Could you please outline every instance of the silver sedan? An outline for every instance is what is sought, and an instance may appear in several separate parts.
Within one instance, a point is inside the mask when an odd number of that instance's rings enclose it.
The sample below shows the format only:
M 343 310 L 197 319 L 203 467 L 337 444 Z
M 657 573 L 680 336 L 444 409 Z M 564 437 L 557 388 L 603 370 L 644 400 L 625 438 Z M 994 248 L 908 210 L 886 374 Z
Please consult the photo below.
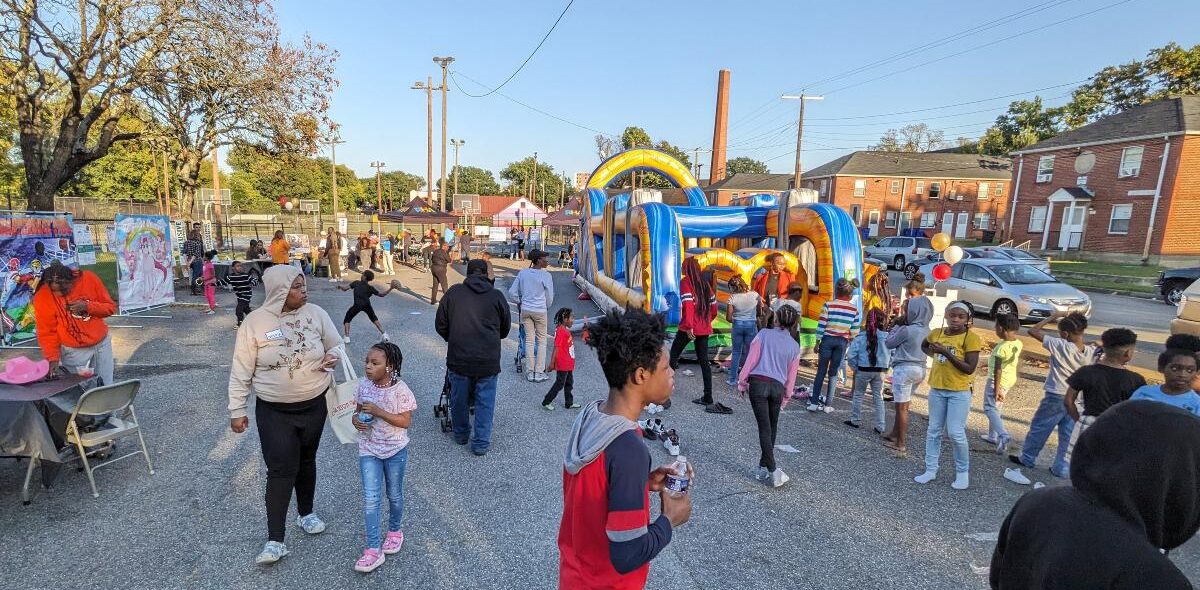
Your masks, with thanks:
M 990 314 L 1017 315 L 1022 321 L 1036 321 L 1047 317 L 1055 311 L 1080 312 L 1087 316 L 1091 314 L 1092 302 L 1085 293 L 1030 265 L 999 259 L 978 258 L 961 261 L 953 266 L 952 276 L 944 282 L 948 288 L 958 290 L 958 299 L 967 303 L 977 312 Z M 932 280 L 934 263 L 920 267 L 928 280 Z

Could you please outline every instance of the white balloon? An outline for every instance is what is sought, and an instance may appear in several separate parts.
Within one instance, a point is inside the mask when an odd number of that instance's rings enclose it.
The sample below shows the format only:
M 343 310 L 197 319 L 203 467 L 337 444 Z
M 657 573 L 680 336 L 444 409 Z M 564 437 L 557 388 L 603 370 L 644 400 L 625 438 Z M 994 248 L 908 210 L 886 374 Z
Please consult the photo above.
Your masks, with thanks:
M 294 206 L 292 202 L 288 201 L 289 202 L 285 202 L 285 208 L 290 211 L 294 208 Z
M 963 257 L 963 252 L 962 248 L 956 245 L 948 246 L 943 252 L 944 261 L 952 265 L 960 261 Z

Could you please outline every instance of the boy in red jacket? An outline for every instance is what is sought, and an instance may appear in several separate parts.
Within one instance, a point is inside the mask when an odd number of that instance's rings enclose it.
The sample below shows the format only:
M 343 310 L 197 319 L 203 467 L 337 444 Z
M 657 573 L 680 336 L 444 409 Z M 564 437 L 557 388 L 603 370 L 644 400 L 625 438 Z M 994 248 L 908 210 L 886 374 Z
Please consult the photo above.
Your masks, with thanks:
M 635 422 L 647 403 L 664 404 L 673 389 L 673 374 L 662 346 L 667 336 L 662 318 L 631 309 L 623 314 L 611 313 L 589 326 L 587 343 L 596 350 L 610 389 L 607 399 L 588 403 L 574 423 L 565 455 L 563 478 L 564 505 L 558 540 L 560 552 L 560 589 L 578 590 L 595 589 L 633 590 L 645 587 L 650 561 L 670 542 L 673 529 L 688 521 L 692 505 L 687 494 L 675 497 L 662 493 L 669 467 L 650 469 L 650 456 Z M 662 515 L 649 524 L 650 491 L 659 491 Z

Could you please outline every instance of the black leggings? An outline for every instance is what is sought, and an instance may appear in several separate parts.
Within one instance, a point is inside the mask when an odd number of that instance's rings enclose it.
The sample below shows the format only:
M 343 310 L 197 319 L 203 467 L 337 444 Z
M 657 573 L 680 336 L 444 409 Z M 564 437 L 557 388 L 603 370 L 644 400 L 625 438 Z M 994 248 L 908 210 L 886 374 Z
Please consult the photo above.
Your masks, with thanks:
M 327 414 L 325 395 L 319 395 L 311 400 L 294 403 L 277 403 L 256 399 L 256 418 L 263 457 L 267 466 L 266 503 L 269 541 L 284 542 L 286 519 L 293 488 L 296 493 L 297 514 L 304 516 L 312 513 L 316 479 L 315 459 Z
M 347 324 L 351 322 L 355 316 L 359 314 L 360 312 L 365 313 L 370 321 L 375 322 L 378 320 L 377 316 L 372 306 L 369 303 L 365 305 L 354 304 L 346 313 L 343 322 Z
M 713 404 L 712 387 L 712 375 L 708 349 L 709 339 L 708 335 L 696 337 L 694 348 L 700 368 L 703 382 L 703 396 L 702 401 L 706 404 Z M 679 366 L 679 359 L 685 347 L 691 339 L 684 332 L 680 331 L 675 335 L 670 352 L 669 360 L 671 368 L 677 370 Z
M 431 304 L 432 303 L 436 302 L 439 285 L 440 284 L 442 294 L 444 297 L 448 288 L 448 283 L 445 266 L 440 268 L 431 268 L 432 282 Z
M 251 312 L 250 301 L 238 299 L 235 311 L 238 325 L 240 326 L 246 316 Z
M 785 386 L 774 379 L 752 376 L 749 380 L 749 398 L 757 424 L 760 448 L 760 460 L 759 465 L 773 472 L 776 468 L 774 449 L 777 433 L 778 419 Z
M 573 371 L 556 371 L 556 378 L 551 388 L 544 398 L 542 404 L 546 405 L 550 403 L 556 398 L 559 391 L 563 390 L 565 405 L 570 406 L 573 402 Z

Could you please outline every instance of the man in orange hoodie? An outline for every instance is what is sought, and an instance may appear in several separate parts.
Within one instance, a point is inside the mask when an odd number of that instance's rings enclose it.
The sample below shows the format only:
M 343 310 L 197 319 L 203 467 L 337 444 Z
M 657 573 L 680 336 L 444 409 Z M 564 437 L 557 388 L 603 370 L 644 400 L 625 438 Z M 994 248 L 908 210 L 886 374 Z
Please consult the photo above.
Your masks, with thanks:
M 753 290 L 757 292 L 765 307 L 770 308 L 775 300 L 787 298 L 789 285 L 795 280 L 794 276 L 786 270 L 788 262 L 782 253 L 776 252 L 767 256 L 763 267 L 766 271 L 758 276 L 754 281 Z
M 45 269 L 32 300 L 36 322 L 36 335 L 45 359 L 49 361 L 52 376 L 60 365 L 72 373 L 90 364 L 105 385 L 113 383 L 114 362 L 109 330 L 104 319 L 116 313 L 116 306 L 98 276 L 92 272 L 75 270 L 56 262 Z

